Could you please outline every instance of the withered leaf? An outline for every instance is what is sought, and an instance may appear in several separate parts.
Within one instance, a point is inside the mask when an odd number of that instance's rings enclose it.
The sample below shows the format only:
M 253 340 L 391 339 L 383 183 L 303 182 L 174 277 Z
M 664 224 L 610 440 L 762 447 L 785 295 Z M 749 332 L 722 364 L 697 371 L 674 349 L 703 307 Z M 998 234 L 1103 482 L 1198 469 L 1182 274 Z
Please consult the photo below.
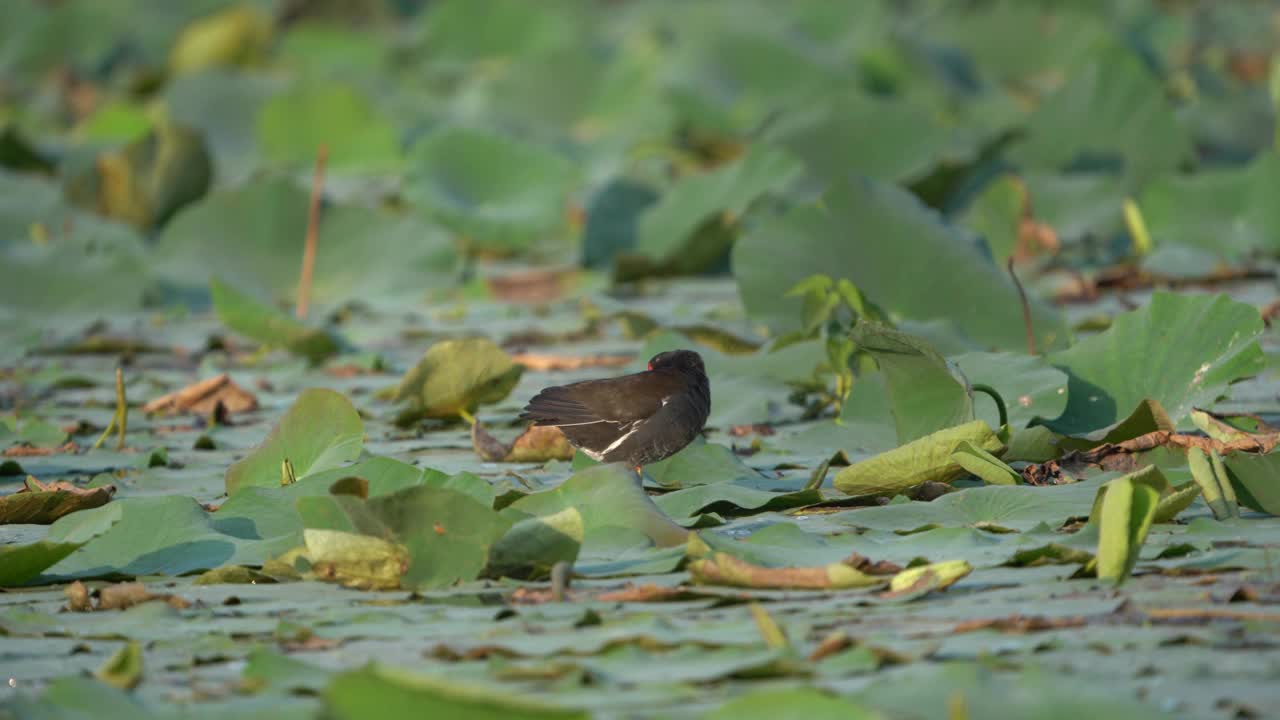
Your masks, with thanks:
M 259 407 L 256 396 L 239 386 L 226 374 L 219 375 L 194 383 L 183 388 L 150 401 L 143 406 L 143 411 L 149 413 L 159 412 L 170 413 L 187 412 L 203 416 L 211 414 L 221 405 L 227 414 L 236 414 L 253 410 Z
M 116 490 L 115 485 L 105 485 L 93 488 L 80 488 L 68 482 L 43 483 L 33 477 L 29 477 L 24 487 L 15 493 L 0 498 L 0 524 L 49 524 L 70 513 L 103 505 L 110 501 Z

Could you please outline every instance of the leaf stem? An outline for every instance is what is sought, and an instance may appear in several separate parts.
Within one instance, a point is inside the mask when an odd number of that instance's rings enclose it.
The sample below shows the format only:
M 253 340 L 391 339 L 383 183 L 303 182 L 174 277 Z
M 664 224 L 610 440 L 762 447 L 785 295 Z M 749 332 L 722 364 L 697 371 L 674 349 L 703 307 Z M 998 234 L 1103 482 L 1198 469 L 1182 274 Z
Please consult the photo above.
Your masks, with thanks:
M 1005 427 L 1008 423 L 1007 409 L 1002 397 L 994 388 L 988 385 L 979 383 L 970 384 L 972 391 L 982 393 L 989 396 L 993 400 L 997 407 L 1000 427 Z
M 319 213 L 324 182 L 324 175 L 328 152 L 327 144 L 321 144 L 318 150 L 310 198 L 308 221 L 296 308 L 296 317 L 301 320 L 306 318 L 308 311 L 315 259 L 318 233 Z
M 122 369 L 118 367 L 115 374 L 116 386 L 116 405 L 110 421 L 94 444 L 91 449 L 96 450 L 100 448 L 112 431 L 116 430 L 118 435 L 117 450 L 123 450 L 125 443 L 125 435 L 127 428 L 127 406 L 123 378 Z
M 1035 337 L 1030 306 L 1025 290 L 1014 270 L 1014 262 L 1011 256 L 1007 262 L 1007 270 L 1017 290 L 1022 309 L 1029 355 L 1036 355 Z
M 123 376 L 122 368 L 117 367 L 115 376 L 116 386 L 116 413 L 115 418 L 118 431 L 117 451 L 123 450 L 125 446 L 125 437 L 127 430 L 127 423 L 128 407 Z

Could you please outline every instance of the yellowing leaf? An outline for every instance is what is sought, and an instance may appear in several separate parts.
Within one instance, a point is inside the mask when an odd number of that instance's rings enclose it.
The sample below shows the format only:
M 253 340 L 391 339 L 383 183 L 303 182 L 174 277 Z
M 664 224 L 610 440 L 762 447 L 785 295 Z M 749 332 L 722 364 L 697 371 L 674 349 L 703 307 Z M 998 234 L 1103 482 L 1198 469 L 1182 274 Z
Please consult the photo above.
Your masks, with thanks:
M 407 372 L 394 392 L 393 400 L 407 404 L 408 408 L 401 417 L 402 421 L 425 417 L 455 417 L 464 412 L 474 411 L 479 405 L 497 402 L 509 395 L 524 369 L 493 341 L 486 338 L 464 338 L 439 341 L 432 345 L 413 368 Z
M 1005 445 L 985 421 L 977 420 L 968 423 L 933 433 L 889 451 L 842 469 L 833 480 L 835 487 L 846 494 L 857 496 L 899 494 L 929 481 L 947 483 L 963 475 L 966 469 L 953 458 L 956 449 L 967 442 L 988 452 L 997 453 L 1004 451 Z

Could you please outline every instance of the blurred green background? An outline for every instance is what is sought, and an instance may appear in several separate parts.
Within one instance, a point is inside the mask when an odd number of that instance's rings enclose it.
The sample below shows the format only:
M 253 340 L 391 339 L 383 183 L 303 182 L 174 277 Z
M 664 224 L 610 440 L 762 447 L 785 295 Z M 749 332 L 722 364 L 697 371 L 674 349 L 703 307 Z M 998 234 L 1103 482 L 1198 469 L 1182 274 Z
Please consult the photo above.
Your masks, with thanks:
M 313 301 L 329 309 L 350 301 L 420 303 L 446 298 L 496 267 L 524 264 L 591 269 L 567 282 L 570 290 L 665 275 L 733 272 L 751 319 L 779 331 L 796 310 L 777 302 L 782 290 L 816 269 L 850 278 L 900 319 L 956 323 L 958 335 L 983 348 L 1006 346 L 1016 337 L 965 317 L 1011 297 L 1002 266 L 1013 257 L 1033 291 L 1046 298 L 1077 298 L 1118 275 L 1177 280 L 1243 272 L 1280 251 L 1280 169 L 1275 161 L 1274 58 L 1280 27 L 1277 3 L 1126 0 L 928 2 L 525 0 L 284 0 L 234 3 L 217 0 L 17 0 L 6 5 L 0 40 L 0 241 L 6 279 L 0 286 L 1 339 L 12 349 L 37 342 L 67 324 L 164 307 L 207 308 L 212 275 L 260 298 L 287 304 L 295 300 L 313 169 L 321 145 L 328 151 Z M 848 221 L 821 237 L 786 214 L 819 201 Z M 1037 308 L 1050 344 L 1066 340 L 1046 308 Z M 991 323 L 1019 322 L 1013 305 Z M 999 287 L 970 298 L 973 284 Z

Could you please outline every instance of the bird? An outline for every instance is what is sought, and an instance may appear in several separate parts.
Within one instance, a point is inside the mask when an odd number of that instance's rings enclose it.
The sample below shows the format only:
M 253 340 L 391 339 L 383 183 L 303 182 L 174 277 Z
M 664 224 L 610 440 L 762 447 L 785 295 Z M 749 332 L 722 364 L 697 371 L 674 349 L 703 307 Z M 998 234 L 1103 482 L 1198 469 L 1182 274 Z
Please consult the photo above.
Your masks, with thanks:
M 659 353 L 648 360 L 646 371 L 612 378 L 585 381 L 545 388 L 532 398 L 522 412 L 520 419 L 533 421 L 534 426 L 557 426 L 572 445 L 594 460 L 606 463 L 624 462 L 641 474 L 642 466 L 670 457 L 685 447 L 697 437 L 705 425 L 711 408 L 710 385 L 701 356 L 693 350 L 679 349 Z

